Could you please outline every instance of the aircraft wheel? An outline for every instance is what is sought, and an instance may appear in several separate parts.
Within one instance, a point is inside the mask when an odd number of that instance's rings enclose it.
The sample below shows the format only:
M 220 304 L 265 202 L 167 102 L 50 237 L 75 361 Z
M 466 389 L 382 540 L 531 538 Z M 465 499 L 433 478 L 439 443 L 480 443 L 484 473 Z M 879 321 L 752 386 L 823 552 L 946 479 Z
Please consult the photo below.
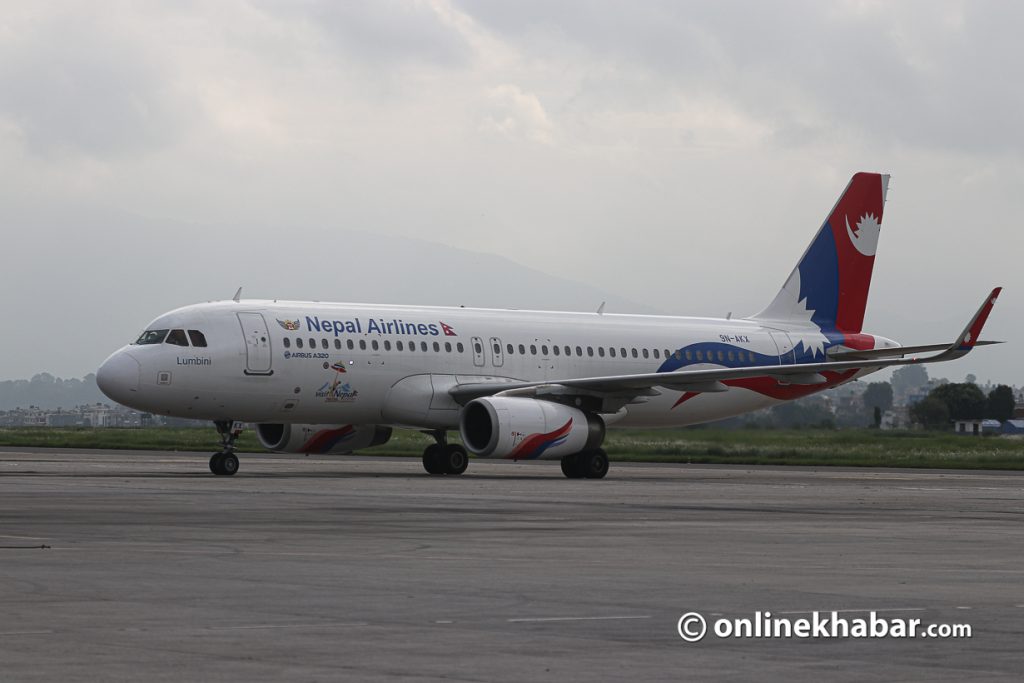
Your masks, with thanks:
M 232 453 L 227 453 L 222 456 L 221 461 L 221 470 L 220 474 L 227 476 L 231 476 L 237 473 L 239 466 L 239 459 Z
M 561 468 L 564 476 L 571 479 L 580 478 L 584 476 L 581 465 L 581 453 L 575 453 L 561 457 Z
M 239 468 L 239 462 L 237 457 L 232 453 L 215 453 L 210 460 L 210 469 L 215 475 L 224 476 L 230 476 L 235 474 Z
M 441 461 L 442 450 L 438 444 L 432 444 L 424 450 L 422 460 L 423 466 L 427 473 L 434 475 L 440 474 L 444 474 L 443 464 Z
M 455 444 L 449 444 L 440 451 L 440 459 L 445 474 L 460 475 L 464 473 L 468 466 L 468 455 L 465 449 L 461 445 Z
M 600 479 L 605 477 L 609 469 L 609 462 L 606 453 L 601 448 L 585 453 L 580 460 L 581 467 L 584 477 L 594 479 Z

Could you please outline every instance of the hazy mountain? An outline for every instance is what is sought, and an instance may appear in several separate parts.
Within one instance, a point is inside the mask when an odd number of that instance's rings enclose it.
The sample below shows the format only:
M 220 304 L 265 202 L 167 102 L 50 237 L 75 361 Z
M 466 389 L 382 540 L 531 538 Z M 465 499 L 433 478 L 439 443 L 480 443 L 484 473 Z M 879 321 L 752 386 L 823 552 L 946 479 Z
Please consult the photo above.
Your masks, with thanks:
M 9 410 L 20 407 L 36 406 L 42 408 L 69 408 L 79 405 L 100 402 L 110 403 L 97 387 L 94 374 L 90 374 L 81 379 L 62 379 L 47 373 L 40 373 L 27 380 L 12 380 L 0 381 L 0 410 Z

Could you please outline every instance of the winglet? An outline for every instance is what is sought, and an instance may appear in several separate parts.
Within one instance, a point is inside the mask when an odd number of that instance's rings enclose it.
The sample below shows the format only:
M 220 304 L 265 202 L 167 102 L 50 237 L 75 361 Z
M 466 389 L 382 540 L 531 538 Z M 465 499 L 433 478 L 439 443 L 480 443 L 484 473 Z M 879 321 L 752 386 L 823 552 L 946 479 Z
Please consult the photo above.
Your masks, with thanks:
M 242 291 L 242 287 L 239 287 L 232 299 L 235 303 L 240 302 L 240 298 Z
M 954 343 L 952 348 L 960 351 L 967 352 L 974 348 L 990 313 L 994 306 L 1002 288 L 995 287 L 974 316 Z

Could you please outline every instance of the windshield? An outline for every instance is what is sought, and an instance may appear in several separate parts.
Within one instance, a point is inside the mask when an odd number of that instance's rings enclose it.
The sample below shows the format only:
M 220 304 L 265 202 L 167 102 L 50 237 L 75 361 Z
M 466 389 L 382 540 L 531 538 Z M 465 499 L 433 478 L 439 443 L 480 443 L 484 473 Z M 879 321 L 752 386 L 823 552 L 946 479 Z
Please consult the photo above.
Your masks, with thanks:
M 158 344 L 162 343 L 168 332 L 167 328 L 160 330 L 147 330 L 140 335 L 135 344 L 139 345 Z

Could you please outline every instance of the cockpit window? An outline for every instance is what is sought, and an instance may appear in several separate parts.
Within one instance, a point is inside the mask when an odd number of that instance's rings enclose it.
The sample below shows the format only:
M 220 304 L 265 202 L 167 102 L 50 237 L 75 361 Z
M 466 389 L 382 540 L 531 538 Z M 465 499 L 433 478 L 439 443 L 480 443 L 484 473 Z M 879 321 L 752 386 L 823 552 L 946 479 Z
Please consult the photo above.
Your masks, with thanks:
M 201 331 L 195 330 L 188 330 L 188 335 L 193 347 L 207 347 L 207 342 L 205 336 Z
M 163 329 L 161 330 L 147 330 L 140 335 L 135 344 L 140 345 L 159 344 L 163 342 L 168 333 L 168 329 Z
M 181 346 L 190 346 L 184 330 L 180 329 L 172 329 L 168 335 L 164 343 Z

